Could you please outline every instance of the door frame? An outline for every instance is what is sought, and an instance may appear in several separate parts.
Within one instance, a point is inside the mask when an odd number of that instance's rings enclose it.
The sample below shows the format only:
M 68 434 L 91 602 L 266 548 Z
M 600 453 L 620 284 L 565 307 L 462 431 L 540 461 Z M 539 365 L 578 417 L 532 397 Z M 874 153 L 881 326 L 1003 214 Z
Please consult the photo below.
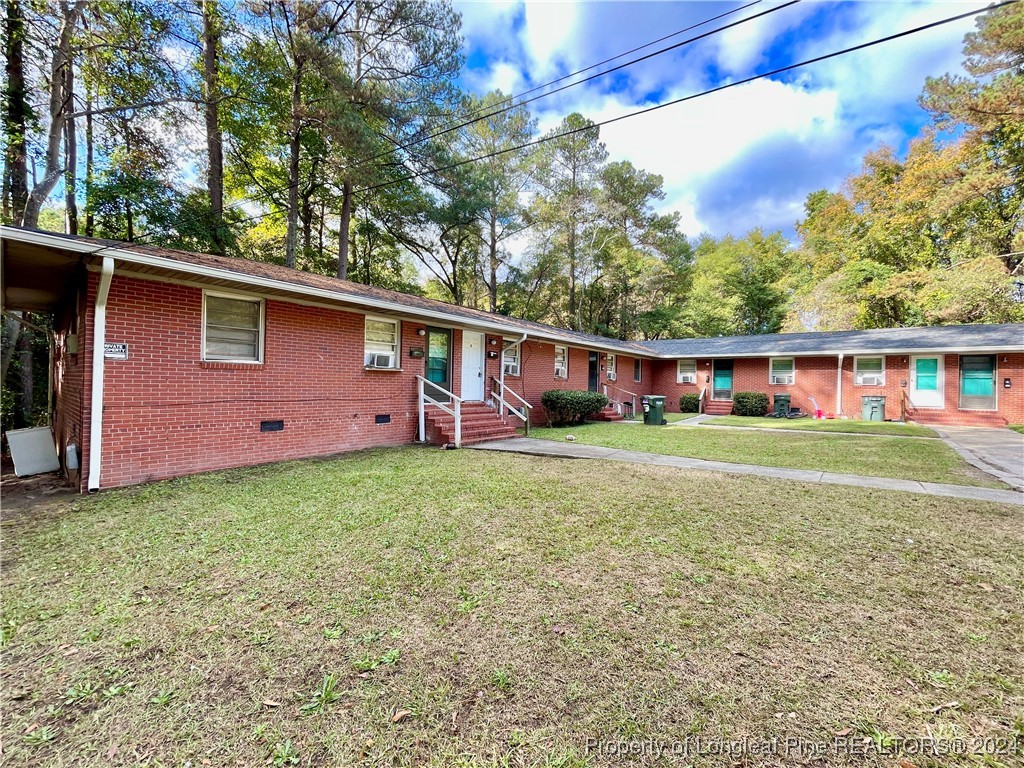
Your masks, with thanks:
M 600 388 L 600 354 L 591 350 L 588 354 L 588 390 L 592 392 L 598 392 Z
M 719 400 L 723 399 L 716 396 L 715 377 L 716 370 L 720 363 L 728 363 L 728 368 L 730 375 L 730 383 L 729 396 L 727 399 L 731 401 L 735 392 L 735 361 L 732 359 L 720 359 L 722 360 L 712 359 L 711 390 L 711 400 Z
M 942 352 L 929 354 L 913 355 L 909 357 L 908 374 L 908 389 L 907 393 L 910 404 L 913 408 L 940 410 L 945 409 L 945 356 Z M 939 403 L 916 402 L 914 395 L 916 391 L 916 361 L 920 359 L 935 359 L 937 363 L 937 388 L 935 396 Z
M 430 349 L 429 345 L 431 333 L 443 334 L 447 335 L 448 339 L 447 380 L 445 389 L 453 392 L 453 341 L 454 335 L 452 329 L 435 326 L 427 326 L 424 340 L 425 344 L 424 367 L 424 378 L 428 378 L 428 374 L 430 355 Z M 442 402 L 449 402 L 448 396 L 435 390 L 431 391 L 431 384 L 424 384 L 425 390 L 430 397 Z
M 958 407 L 960 410 L 983 411 L 998 411 L 998 395 L 999 391 L 998 382 L 998 355 L 994 354 L 989 354 L 985 355 L 958 355 Z M 992 385 L 991 406 L 987 407 L 977 407 L 964 404 L 963 383 L 963 371 L 964 373 L 963 361 L 965 357 L 987 357 L 991 359 L 992 363 L 991 373 L 992 379 Z
M 463 330 L 462 335 L 460 369 L 460 395 L 464 401 L 477 402 L 483 402 L 486 391 L 486 354 L 485 350 L 486 338 L 483 332 Z M 480 341 L 478 358 L 480 374 L 479 379 L 479 397 L 470 397 L 466 388 L 467 376 L 466 368 L 467 358 L 467 338 L 471 335 L 478 336 Z

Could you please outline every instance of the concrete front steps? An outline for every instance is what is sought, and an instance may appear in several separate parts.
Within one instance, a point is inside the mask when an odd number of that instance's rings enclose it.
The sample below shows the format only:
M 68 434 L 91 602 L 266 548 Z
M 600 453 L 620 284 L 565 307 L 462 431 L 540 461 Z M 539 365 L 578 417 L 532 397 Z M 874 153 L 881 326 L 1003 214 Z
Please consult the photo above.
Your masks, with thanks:
M 622 421 L 623 417 L 613 406 L 609 405 L 600 411 L 587 417 L 588 420 L 595 421 L 603 421 L 607 422 Z
M 915 408 L 907 408 L 905 419 L 926 426 L 973 426 L 999 428 L 1008 426 L 1008 420 L 997 413 L 985 411 L 960 411 L 951 413 L 946 411 Z
M 731 415 L 733 408 L 733 400 L 728 400 L 724 401 L 718 400 L 708 400 L 705 405 L 704 413 L 713 416 Z
M 463 446 L 475 443 L 519 437 L 514 425 L 502 419 L 496 409 L 481 403 L 463 403 L 461 411 L 462 417 L 462 429 L 461 442 Z M 454 417 L 435 406 L 428 406 L 425 413 L 427 442 L 436 445 L 455 444 Z

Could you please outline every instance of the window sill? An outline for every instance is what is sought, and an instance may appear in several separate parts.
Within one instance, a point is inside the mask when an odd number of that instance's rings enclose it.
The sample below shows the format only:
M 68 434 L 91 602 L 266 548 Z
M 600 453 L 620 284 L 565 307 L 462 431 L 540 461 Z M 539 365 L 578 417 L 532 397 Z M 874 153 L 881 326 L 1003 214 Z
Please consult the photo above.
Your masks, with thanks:
M 368 366 L 364 366 L 364 371 L 370 372 L 385 373 L 400 373 L 404 371 L 404 368 L 384 368 Z
M 204 369 L 223 370 L 251 370 L 262 366 L 264 362 L 260 361 L 245 362 L 241 361 L 209 361 L 203 360 L 199 362 L 200 367 Z

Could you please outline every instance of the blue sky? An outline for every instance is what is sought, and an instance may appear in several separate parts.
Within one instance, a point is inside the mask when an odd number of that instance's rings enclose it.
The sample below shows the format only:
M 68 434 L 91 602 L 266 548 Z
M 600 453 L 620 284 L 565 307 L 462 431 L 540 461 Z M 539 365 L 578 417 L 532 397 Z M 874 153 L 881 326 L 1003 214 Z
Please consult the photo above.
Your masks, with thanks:
M 917 103 L 926 77 L 961 71 L 961 39 L 975 24 L 969 19 L 773 78 L 761 80 L 605 127 L 601 134 L 613 160 L 626 159 L 665 178 L 665 210 L 678 210 L 685 233 L 741 234 L 756 226 L 782 230 L 790 238 L 809 191 L 840 188 L 844 178 L 858 170 L 864 153 L 884 142 L 902 151 L 929 118 Z M 543 132 L 555 126 L 565 114 L 575 111 L 600 120 L 920 25 L 983 6 L 977 2 L 841 2 L 805 1 L 635 66 L 530 104 Z M 478 92 L 500 87 L 506 94 L 518 93 L 739 6 L 744 3 L 698 2 L 496 2 L 455 2 L 462 15 L 467 57 L 464 86 Z M 699 30 L 665 41 L 649 51 L 781 4 L 784 0 L 768 0 Z

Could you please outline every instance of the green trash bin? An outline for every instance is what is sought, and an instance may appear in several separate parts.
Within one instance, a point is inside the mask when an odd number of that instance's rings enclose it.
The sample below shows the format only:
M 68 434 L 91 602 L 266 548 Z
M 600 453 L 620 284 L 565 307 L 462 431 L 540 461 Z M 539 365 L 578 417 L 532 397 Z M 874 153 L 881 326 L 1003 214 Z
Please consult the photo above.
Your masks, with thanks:
M 862 396 L 862 420 L 867 421 L 885 422 L 885 404 L 886 398 L 883 396 Z
M 659 426 L 667 423 L 664 418 L 665 396 L 653 395 L 641 396 L 641 400 L 644 416 L 644 425 L 655 425 Z
M 773 414 L 778 417 L 787 415 L 789 413 L 791 404 L 791 394 L 777 393 L 774 394 L 773 407 Z

